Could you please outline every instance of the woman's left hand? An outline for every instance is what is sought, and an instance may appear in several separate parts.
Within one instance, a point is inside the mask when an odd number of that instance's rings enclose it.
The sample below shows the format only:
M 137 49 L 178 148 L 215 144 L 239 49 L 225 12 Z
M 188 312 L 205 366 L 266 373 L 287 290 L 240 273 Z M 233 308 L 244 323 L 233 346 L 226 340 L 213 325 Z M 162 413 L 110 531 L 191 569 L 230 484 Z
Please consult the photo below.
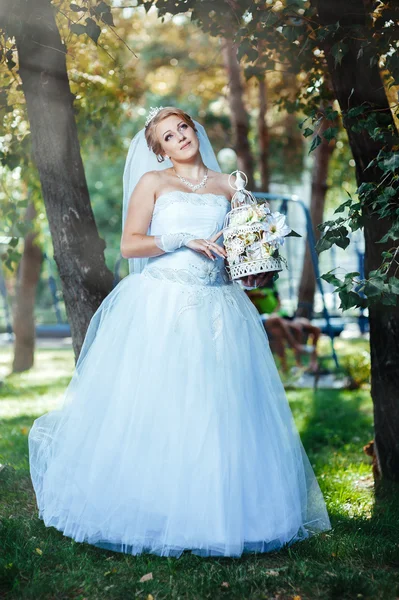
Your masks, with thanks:
M 267 272 L 265 273 L 260 273 L 252 275 L 249 275 L 240 279 L 244 286 L 250 288 L 255 288 L 263 287 L 269 284 L 276 272 Z

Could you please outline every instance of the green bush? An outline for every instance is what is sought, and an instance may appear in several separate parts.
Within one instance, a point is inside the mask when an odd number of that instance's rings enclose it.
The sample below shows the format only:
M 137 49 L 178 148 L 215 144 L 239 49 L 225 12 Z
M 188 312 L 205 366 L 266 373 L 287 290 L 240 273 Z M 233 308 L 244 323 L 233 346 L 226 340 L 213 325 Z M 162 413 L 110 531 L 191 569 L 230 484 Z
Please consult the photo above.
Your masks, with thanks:
M 342 356 L 341 361 L 342 366 L 350 377 L 355 388 L 359 388 L 366 384 L 370 383 L 371 364 L 370 357 L 370 353 L 364 350 Z

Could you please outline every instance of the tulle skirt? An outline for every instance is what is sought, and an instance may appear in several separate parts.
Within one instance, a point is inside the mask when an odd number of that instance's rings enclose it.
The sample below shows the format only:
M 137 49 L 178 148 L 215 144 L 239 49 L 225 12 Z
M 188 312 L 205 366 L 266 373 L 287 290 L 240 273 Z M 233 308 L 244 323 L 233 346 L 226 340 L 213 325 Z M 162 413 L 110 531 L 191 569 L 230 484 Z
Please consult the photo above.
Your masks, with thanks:
M 110 293 L 91 320 L 79 360 L 60 409 L 48 413 L 35 420 L 29 435 L 30 470 L 41 520 L 77 541 L 131 554 L 146 552 L 164 556 L 180 556 L 185 549 L 202 556 L 239 556 L 244 552 L 268 552 L 330 528 L 324 500 L 292 419 L 291 412 L 258 313 L 238 284 L 210 285 L 191 285 L 155 279 L 143 273 L 129 275 Z

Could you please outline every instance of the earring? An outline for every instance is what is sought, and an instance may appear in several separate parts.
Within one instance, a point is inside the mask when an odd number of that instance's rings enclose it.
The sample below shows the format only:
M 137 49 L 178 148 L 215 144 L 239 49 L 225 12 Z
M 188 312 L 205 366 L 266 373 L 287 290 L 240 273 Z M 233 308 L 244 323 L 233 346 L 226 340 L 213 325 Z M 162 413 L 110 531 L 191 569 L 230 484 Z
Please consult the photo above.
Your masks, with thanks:
M 171 158 L 167 155 L 165 155 L 165 158 L 167 159 Z

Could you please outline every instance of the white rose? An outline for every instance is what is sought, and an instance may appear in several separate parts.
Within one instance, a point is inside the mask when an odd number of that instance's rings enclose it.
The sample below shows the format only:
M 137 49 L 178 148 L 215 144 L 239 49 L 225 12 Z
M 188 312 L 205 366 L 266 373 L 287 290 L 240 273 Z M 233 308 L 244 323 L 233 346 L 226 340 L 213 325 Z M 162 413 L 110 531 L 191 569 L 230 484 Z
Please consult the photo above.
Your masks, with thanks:
M 233 226 L 237 226 L 244 225 L 247 221 L 247 211 L 241 211 L 237 213 L 232 215 L 230 219 L 230 225 Z

